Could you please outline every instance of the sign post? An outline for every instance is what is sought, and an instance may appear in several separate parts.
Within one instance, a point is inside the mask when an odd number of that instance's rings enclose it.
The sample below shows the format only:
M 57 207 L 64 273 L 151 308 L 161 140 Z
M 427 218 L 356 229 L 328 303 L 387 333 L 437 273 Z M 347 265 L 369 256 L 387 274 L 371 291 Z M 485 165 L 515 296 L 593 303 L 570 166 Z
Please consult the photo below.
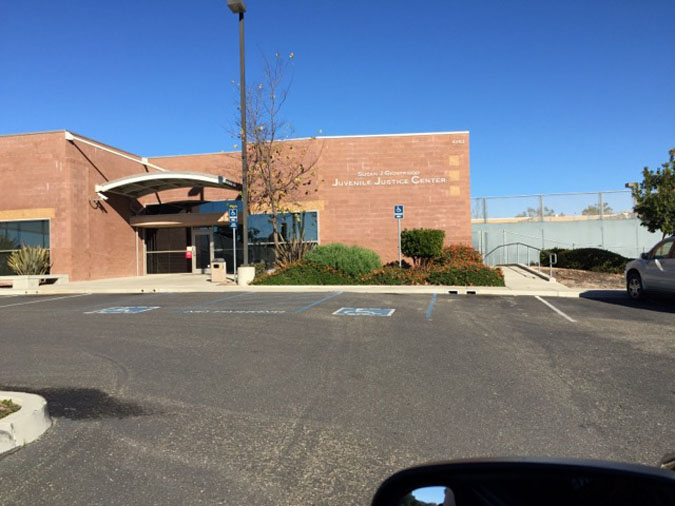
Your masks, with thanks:
M 233 236 L 233 272 L 236 281 L 237 273 L 237 262 L 236 249 L 237 251 L 236 242 L 236 235 L 238 223 L 238 210 L 235 206 L 229 209 L 229 216 L 230 226 L 232 230 Z
M 394 205 L 394 217 L 398 223 L 398 259 L 399 267 L 403 266 L 402 265 L 402 260 L 401 237 L 401 222 L 404 216 L 404 205 Z

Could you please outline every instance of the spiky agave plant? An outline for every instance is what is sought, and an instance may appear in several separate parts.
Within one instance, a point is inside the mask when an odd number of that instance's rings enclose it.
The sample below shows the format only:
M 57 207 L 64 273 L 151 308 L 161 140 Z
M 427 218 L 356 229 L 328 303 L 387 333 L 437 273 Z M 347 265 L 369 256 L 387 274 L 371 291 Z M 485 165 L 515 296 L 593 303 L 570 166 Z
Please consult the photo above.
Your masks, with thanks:
M 305 217 L 304 213 L 293 213 L 293 219 L 292 223 L 293 231 L 291 238 L 280 243 L 276 251 L 275 267 L 279 268 L 283 268 L 302 259 L 305 255 L 315 247 L 315 243 L 305 242 Z
M 310 251 L 315 247 L 314 243 L 305 242 L 295 239 L 280 244 L 278 250 L 275 265 L 278 268 L 283 268 L 288 266 L 291 264 L 300 260 Z
M 18 250 L 13 252 L 8 258 L 7 263 L 10 269 L 17 275 L 35 275 L 46 274 L 50 268 L 50 260 L 49 251 L 39 246 L 25 246 Z

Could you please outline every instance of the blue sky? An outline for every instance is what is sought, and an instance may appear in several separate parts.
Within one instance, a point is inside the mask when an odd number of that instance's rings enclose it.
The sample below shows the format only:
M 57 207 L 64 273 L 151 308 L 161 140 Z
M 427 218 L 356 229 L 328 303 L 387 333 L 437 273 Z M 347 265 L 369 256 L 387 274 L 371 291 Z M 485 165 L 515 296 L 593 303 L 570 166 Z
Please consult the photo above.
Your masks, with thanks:
M 293 87 L 284 115 L 299 136 L 396 133 L 471 130 L 472 192 L 473 196 L 616 189 L 637 178 L 643 165 L 658 166 L 667 159 L 667 150 L 675 146 L 675 32 L 675 3 L 671 0 L 464 1 L 334 0 L 247 0 L 247 79 L 250 84 L 260 79 L 262 55 L 295 53 Z M 236 113 L 237 92 L 230 82 L 238 79 L 238 41 L 236 17 L 226 8 L 226 0 L 68 0 L 26 0 L 0 3 L 0 133 L 31 132 L 65 128 L 142 155 L 181 154 L 232 150 L 235 142 L 230 135 Z

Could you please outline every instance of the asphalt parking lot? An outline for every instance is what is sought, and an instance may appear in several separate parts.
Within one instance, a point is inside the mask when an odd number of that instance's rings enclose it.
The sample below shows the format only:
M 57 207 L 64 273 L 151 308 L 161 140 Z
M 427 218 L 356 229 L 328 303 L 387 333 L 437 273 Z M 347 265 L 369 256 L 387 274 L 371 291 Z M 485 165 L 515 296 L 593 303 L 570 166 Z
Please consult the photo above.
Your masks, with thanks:
M 1 505 L 103 504 L 366 504 L 380 481 L 397 469 L 431 460 L 502 455 L 552 455 L 607 459 L 654 464 L 675 445 L 675 302 L 665 297 L 634 303 L 624 296 L 599 292 L 580 299 L 486 296 L 352 294 L 354 293 L 286 293 L 0 296 L 0 390 L 34 391 L 47 397 L 55 424 L 40 440 L 0 460 Z

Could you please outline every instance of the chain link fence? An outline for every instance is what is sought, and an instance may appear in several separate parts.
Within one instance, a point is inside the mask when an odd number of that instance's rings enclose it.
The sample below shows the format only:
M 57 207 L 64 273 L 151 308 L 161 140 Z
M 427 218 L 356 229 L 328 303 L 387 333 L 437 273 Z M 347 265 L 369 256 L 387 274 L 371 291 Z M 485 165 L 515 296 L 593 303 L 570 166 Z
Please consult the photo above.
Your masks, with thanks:
M 481 222 L 485 223 L 530 221 L 550 221 L 554 222 L 577 221 L 600 219 L 627 219 L 636 218 L 632 208 L 634 204 L 631 192 L 627 190 L 615 190 L 611 191 L 521 195 L 494 197 L 478 197 L 472 198 L 472 219 L 473 223 Z
M 555 247 L 570 249 L 591 247 L 610 250 L 629 258 L 635 258 L 652 247 L 660 238 L 660 234 L 650 233 L 640 222 L 633 210 L 634 202 L 630 190 L 612 190 L 608 191 L 522 195 L 493 197 L 472 197 L 472 222 L 473 244 L 485 257 L 491 250 L 498 249 L 485 260 L 490 264 L 516 262 L 527 263 L 526 255 L 536 254 L 535 249 L 547 249 Z M 512 243 L 519 243 L 519 246 L 504 246 Z

